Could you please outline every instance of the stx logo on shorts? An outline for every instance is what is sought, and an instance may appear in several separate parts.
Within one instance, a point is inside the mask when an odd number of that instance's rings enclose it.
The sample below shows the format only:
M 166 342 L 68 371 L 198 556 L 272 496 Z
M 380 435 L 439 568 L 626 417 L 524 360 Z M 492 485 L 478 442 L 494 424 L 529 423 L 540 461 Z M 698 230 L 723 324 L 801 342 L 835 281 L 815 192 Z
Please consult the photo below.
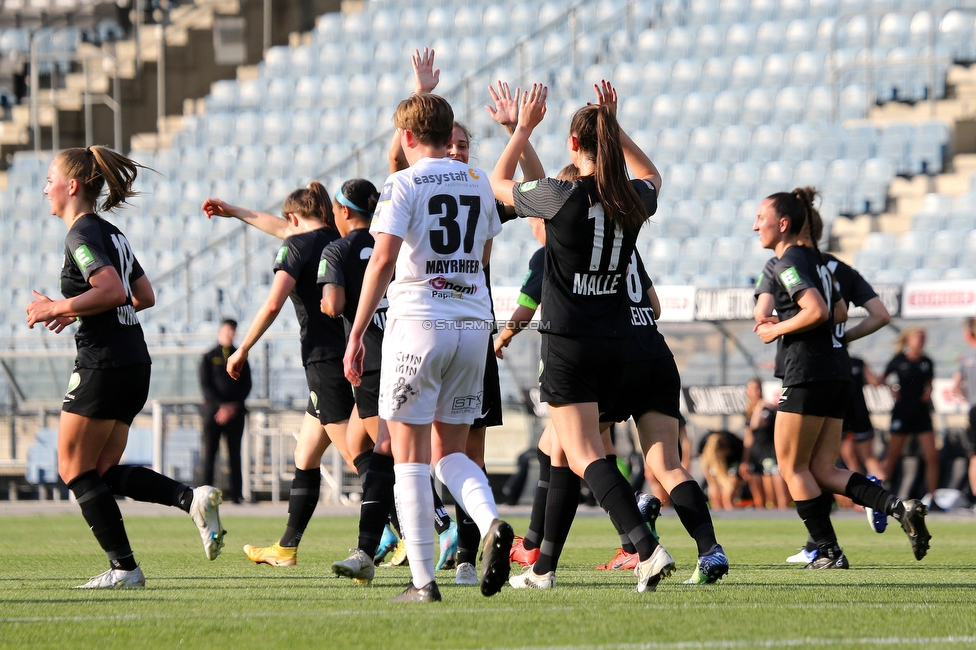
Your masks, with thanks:
M 464 413 L 481 412 L 481 407 L 483 400 L 483 392 L 475 395 L 462 396 L 454 398 L 452 408 L 452 414 Z

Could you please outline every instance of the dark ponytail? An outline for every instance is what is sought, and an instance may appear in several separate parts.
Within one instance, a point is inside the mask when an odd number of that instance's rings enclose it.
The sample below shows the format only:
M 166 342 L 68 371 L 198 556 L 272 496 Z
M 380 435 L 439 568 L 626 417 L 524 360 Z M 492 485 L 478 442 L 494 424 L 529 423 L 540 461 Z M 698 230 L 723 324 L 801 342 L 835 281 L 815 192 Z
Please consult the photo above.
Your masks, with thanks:
M 97 145 L 86 148 L 72 148 L 64 150 L 56 157 L 55 161 L 60 171 L 69 179 L 76 179 L 82 186 L 81 196 L 95 205 L 103 189 L 107 186 L 107 195 L 99 210 L 110 211 L 138 193 L 131 188 L 137 176 L 137 170 L 144 167 L 138 163 L 107 147 Z
M 791 192 L 781 192 L 770 195 L 766 199 L 772 201 L 772 206 L 776 214 L 789 220 L 788 232 L 793 235 L 799 236 L 805 226 L 807 226 L 813 248 L 819 251 L 817 243 L 822 235 L 823 223 L 819 213 L 814 206 L 814 201 L 817 194 L 816 190 L 811 187 L 796 188 Z
M 578 110 L 572 118 L 570 132 L 577 140 L 581 156 L 594 160 L 596 190 L 607 217 L 619 225 L 624 232 L 635 234 L 649 217 L 646 209 L 638 194 L 629 181 L 629 176 L 620 141 L 620 127 L 610 108 L 605 105 L 588 105 Z
M 283 206 L 283 213 L 293 213 L 305 219 L 312 219 L 320 221 L 330 228 L 335 229 L 335 223 L 331 200 L 325 187 L 317 181 L 312 181 L 306 188 L 295 190 L 285 200 Z

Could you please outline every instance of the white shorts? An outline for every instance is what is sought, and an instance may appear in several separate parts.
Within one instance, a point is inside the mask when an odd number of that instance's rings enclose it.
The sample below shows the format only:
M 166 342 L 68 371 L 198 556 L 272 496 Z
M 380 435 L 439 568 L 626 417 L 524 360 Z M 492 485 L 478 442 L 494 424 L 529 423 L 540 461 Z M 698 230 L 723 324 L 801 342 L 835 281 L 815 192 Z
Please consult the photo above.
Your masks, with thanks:
M 389 319 L 384 335 L 379 398 L 379 416 L 385 420 L 414 424 L 429 424 L 435 421 L 451 424 L 470 424 L 483 413 L 483 378 L 486 360 L 485 351 L 489 330 L 485 323 L 478 321 L 459 321 L 457 328 L 432 328 L 429 321 L 399 320 Z M 470 323 L 473 328 L 465 329 L 463 323 Z

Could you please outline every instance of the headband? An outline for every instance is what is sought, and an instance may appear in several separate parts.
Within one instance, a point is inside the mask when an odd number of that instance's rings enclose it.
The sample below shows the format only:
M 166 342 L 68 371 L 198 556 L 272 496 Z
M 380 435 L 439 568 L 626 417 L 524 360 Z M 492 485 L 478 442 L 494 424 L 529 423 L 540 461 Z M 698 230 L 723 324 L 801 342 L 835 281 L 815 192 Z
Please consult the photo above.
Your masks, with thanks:
M 335 194 L 334 199 L 341 205 L 353 210 L 368 215 L 372 216 L 368 211 L 360 207 L 354 203 L 343 194 L 341 187 L 340 187 Z

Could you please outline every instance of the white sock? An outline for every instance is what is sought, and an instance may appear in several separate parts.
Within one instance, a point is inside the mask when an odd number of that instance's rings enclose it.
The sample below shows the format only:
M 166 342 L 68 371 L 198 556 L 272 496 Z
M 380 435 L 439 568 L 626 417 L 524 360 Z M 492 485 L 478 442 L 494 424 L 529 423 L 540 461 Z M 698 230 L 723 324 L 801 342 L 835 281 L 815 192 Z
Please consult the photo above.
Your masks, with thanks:
M 435 537 L 432 522 L 434 511 L 433 497 L 430 486 L 430 465 L 422 463 L 402 463 L 394 465 L 396 505 L 414 585 L 419 589 L 435 579 L 434 571 Z
M 435 467 L 435 475 L 450 491 L 455 498 L 461 502 L 463 508 L 477 525 L 482 537 L 486 535 L 493 520 L 499 517 L 489 483 L 482 469 L 462 453 L 453 453 L 441 459 Z

